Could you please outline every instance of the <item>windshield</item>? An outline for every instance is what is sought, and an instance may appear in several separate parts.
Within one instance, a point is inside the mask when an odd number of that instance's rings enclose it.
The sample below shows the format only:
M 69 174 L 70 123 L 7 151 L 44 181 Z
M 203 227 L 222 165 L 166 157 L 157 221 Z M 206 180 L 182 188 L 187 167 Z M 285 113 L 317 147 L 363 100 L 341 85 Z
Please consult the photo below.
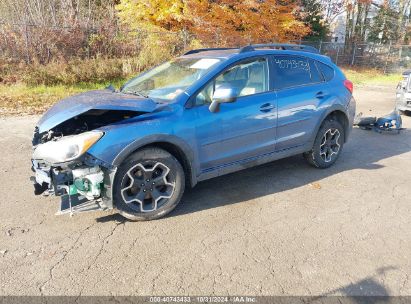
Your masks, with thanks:
M 146 73 L 131 80 L 130 82 L 126 84 L 122 90 L 123 93 L 133 94 L 166 101 L 170 101 L 174 99 L 186 89 L 210 70 L 212 66 L 219 62 L 219 59 L 209 58 L 177 58 L 154 68 Z

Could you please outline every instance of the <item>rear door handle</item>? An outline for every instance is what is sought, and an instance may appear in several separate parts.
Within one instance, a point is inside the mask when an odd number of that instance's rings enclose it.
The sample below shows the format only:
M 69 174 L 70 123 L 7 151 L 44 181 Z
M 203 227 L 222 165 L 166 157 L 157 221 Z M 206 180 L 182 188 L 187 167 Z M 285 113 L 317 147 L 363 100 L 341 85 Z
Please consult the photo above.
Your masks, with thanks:
M 320 99 L 324 98 L 324 93 L 321 91 L 320 91 L 316 93 L 315 97 Z
M 260 111 L 263 112 L 268 112 L 275 108 L 275 106 L 270 103 L 266 103 L 262 105 L 261 104 Z

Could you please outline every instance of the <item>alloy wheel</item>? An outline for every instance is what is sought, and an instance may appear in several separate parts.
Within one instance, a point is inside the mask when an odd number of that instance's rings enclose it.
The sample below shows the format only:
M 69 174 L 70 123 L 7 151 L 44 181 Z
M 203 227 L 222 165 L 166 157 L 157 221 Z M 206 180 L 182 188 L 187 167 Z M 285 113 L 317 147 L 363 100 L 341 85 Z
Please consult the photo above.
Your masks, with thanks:
M 323 161 L 327 163 L 332 161 L 338 154 L 340 150 L 340 145 L 339 141 L 340 137 L 340 133 L 338 129 L 334 128 L 330 129 L 328 129 L 324 134 L 321 141 L 320 148 L 320 156 L 323 160 Z
M 173 179 L 170 168 L 160 162 L 153 162 L 144 164 L 139 163 L 129 169 L 123 178 L 122 185 L 121 194 L 124 201 L 132 209 L 139 212 L 151 212 L 156 210 L 166 203 L 169 198 L 173 195 L 175 188 L 175 182 L 171 179 Z

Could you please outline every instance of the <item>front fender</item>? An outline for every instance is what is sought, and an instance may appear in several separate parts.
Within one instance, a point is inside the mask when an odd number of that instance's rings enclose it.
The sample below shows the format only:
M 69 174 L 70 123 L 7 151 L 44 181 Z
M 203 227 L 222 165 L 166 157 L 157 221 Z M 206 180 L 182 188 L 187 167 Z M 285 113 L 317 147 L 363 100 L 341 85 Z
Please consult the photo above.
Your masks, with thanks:
M 167 134 L 157 134 L 153 135 L 150 135 L 143 138 L 140 138 L 132 142 L 122 149 L 113 160 L 112 165 L 117 168 L 125 159 L 135 151 L 145 146 L 150 145 L 154 145 L 157 143 L 165 143 L 173 146 L 180 150 L 184 155 L 185 159 L 188 163 L 189 168 L 191 184 L 193 187 L 197 182 L 197 172 L 195 164 L 198 163 L 195 155 L 191 147 L 182 139 L 176 136 Z

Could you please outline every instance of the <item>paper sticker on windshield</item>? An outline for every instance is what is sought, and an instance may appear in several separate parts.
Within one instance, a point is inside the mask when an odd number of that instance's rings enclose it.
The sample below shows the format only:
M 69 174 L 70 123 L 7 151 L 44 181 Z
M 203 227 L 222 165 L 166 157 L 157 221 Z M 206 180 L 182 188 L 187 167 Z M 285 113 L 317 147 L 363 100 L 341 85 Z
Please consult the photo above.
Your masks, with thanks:
M 220 61 L 221 60 L 209 58 L 204 58 L 197 61 L 197 62 L 190 66 L 190 68 L 195 69 L 207 69 L 211 67 L 213 65 Z

